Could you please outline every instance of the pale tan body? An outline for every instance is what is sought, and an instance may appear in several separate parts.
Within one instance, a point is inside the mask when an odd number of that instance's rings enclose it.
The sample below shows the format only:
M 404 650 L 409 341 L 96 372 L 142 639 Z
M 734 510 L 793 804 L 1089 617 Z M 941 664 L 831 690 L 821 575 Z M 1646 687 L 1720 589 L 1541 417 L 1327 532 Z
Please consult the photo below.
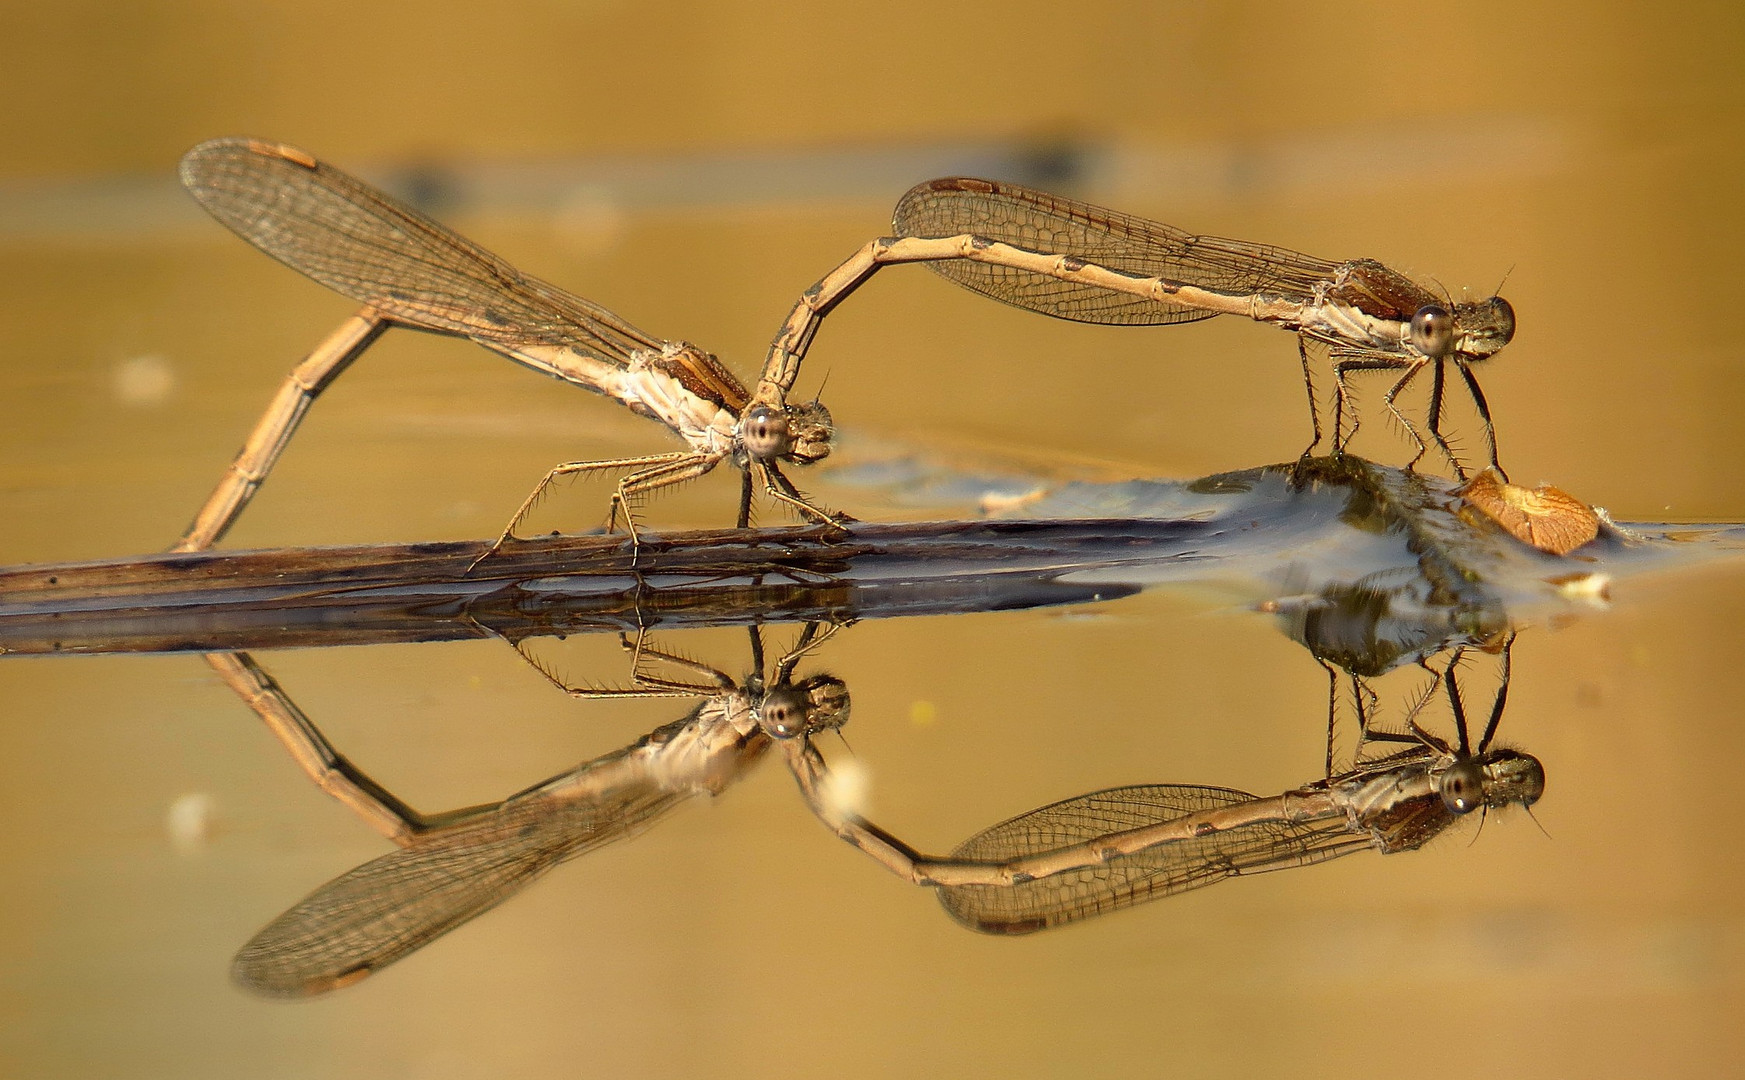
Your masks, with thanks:
M 387 329 L 397 326 L 463 336 L 530 368 L 613 399 L 669 428 L 685 442 L 687 450 L 606 461 L 569 462 L 550 470 L 505 528 L 500 546 L 555 478 L 593 470 L 628 470 L 613 492 L 608 530 L 621 513 L 634 544 L 637 538 L 631 507 L 641 494 L 707 473 L 725 459 L 741 465 L 778 501 L 824 523 L 834 519 L 804 499 L 779 470 L 778 459 L 805 464 L 829 453 L 829 413 L 817 404 L 774 412 L 754 409 L 742 383 L 714 357 L 693 345 L 650 337 L 599 306 L 523 274 L 502 260 L 371 187 L 291 147 L 256 140 L 226 139 L 200 145 L 183 158 L 183 181 L 220 221 L 275 258 L 365 305 L 294 369 L 175 549 L 196 551 L 218 540 L 259 488 L 318 395 Z M 740 512 L 746 518 L 749 479 Z

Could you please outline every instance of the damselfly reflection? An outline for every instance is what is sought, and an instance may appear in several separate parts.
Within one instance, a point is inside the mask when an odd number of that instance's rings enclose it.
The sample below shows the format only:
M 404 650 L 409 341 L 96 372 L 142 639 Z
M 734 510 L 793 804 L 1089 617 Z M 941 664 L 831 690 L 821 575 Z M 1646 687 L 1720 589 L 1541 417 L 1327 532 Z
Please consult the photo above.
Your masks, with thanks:
M 903 196 L 894 213 L 894 236 L 873 241 L 812 287 L 794 308 L 767 360 L 759 391 L 790 386 L 822 318 L 884 264 L 922 262 L 965 287 L 1018 307 L 1072 321 L 1117 325 L 1176 324 L 1232 313 L 1296 332 L 1315 436 L 1308 453 L 1323 440 L 1306 343 L 1314 341 L 1329 348 L 1336 380 L 1332 450 L 1338 453 L 1356 430 L 1357 416 L 1344 431 L 1348 375 L 1370 369 L 1400 372 L 1383 401 L 1418 446 L 1414 466 L 1429 448 L 1396 404 L 1396 397 L 1423 372 L 1432 376 L 1426 427 L 1434 443 L 1463 480 L 1466 470 L 1442 431 L 1446 364 L 1452 363 L 1480 415 L 1491 466 L 1496 464 L 1496 443 L 1488 404 L 1470 367 L 1498 352 L 1514 336 L 1514 310 L 1500 295 L 1477 303 L 1455 302 L 1370 258 L 1338 263 L 1267 245 L 1186 233 L 1180 229 L 1008 183 L 957 177 L 924 182 Z
M 635 658 L 634 684 L 618 690 L 578 691 L 583 696 L 703 696 L 689 714 L 618 751 L 602 756 L 497 804 L 432 816 L 420 815 L 345 760 L 248 654 L 212 654 L 208 661 L 280 738 L 312 779 L 402 847 L 322 886 L 264 928 L 236 956 L 235 977 L 254 991 L 283 996 L 317 993 L 345 985 L 402 958 L 513 895 L 559 862 L 638 832 L 687 798 L 724 791 L 774 744 L 779 746 L 811 811 L 831 830 L 907 881 L 936 887 L 953 917 L 982 931 L 1018 934 L 1067 923 L 1237 876 L 1308 865 L 1366 849 L 1392 853 L 1420 848 L 1471 811 L 1535 802 L 1544 790 L 1544 769 L 1527 753 L 1491 746 L 1508 696 L 1507 662 L 1483 734 L 1473 743 L 1457 670 L 1468 650 L 1456 649 L 1396 733 L 1369 728 L 1365 748 L 1393 738 L 1409 747 L 1271 797 L 1222 787 L 1166 784 L 1114 788 L 1054 803 L 986 829 L 944 858 L 925 855 L 861 817 L 840 798 L 841 786 L 812 737 L 847 722 L 848 688 L 829 674 L 795 678 L 798 661 L 829 636 L 809 623 L 794 646 L 765 670 L 760 632 L 751 631 L 753 672 L 742 681 L 639 640 L 622 642 Z M 1459 737 L 1450 743 L 1433 734 L 1418 719 L 1432 699 L 1448 701 Z M 676 678 L 655 672 L 661 665 L 683 670 Z
M 685 716 L 620 750 L 589 761 L 498 803 L 431 816 L 421 815 L 374 782 L 337 752 L 278 685 L 246 654 L 211 654 L 207 660 L 270 727 L 312 779 L 402 847 L 328 882 L 263 928 L 235 957 L 233 973 L 239 984 L 264 994 L 284 997 L 320 993 L 357 981 L 418 949 L 514 895 L 556 865 L 609 843 L 639 834 L 664 814 L 696 795 L 720 793 L 763 756 L 772 739 L 802 737 L 845 724 L 850 704 L 846 686 L 827 674 L 793 680 L 793 666 L 817 639 L 816 626 L 808 626 L 794 650 L 779 659 L 768 675 L 757 669 L 741 683 L 712 670 L 708 696 Z M 639 675 L 640 689 L 653 694 L 695 692 L 703 686 Z M 751 635 L 761 670 L 761 641 L 755 628 Z M 640 659 L 671 657 L 643 649 Z
M 986 830 L 954 850 L 952 859 L 989 861 L 1009 866 L 1015 876 L 1009 888 L 972 884 L 941 888 L 941 901 L 954 919 L 983 932 L 1016 934 L 1032 932 L 1209 885 L 1227 878 L 1310 865 L 1366 849 L 1391 854 L 1421 848 L 1477 806 L 1531 805 L 1543 793 L 1544 773 L 1538 759 L 1511 749 L 1495 749 L 1464 759 L 1420 746 L 1276 796 L 1265 798 L 1230 789 L 1182 785 L 1152 785 L 1113 789 L 1044 807 Z
M 816 748 L 802 739 L 784 745 L 789 764 L 815 813 L 843 838 L 905 880 L 939 888 L 941 901 L 953 918 L 977 930 L 1016 935 L 1070 923 L 1235 877 L 1314 864 L 1365 849 L 1388 854 L 1419 849 L 1475 809 L 1534 804 L 1544 792 L 1544 771 L 1538 760 L 1519 751 L 1489 746 L 1506 700 L 1507 669 L 1484 736 L 1472 750 L 1454 668 L 1462 657 L 1458 649 L 1432 688 L 1445 687 L 1459 731 L 1458 744 L 1449 745 L 1420 726 L 1415 708 L 1407 723 L 1410 748 L 1272 797 L 1227 788 L 1192 785 L 1143 785 L 1115 788 L 1072 798 L 1019 815 L 977 834 L 946 857 L 927 856 L 874 824 L 836 807 L 826 795 L 830 770 Z
M 824 523 L 836 520 L 806 500 L 780 470 L 780 461 L 806 465 L 829 454 L 833 433 L 829 412 L 819 403 L 756 405 L 742 383 L 711 354 L 690 343 L 655 339 L 587 300 L 519 272 L 508 263 L 389 196 L 300 150 L 272 142 L 230 137 L 200 144 L 182 158 L 182 182 L 212 215 L 260 250 L 364 306 L 293 371 L 224 478 L 197 515 L 177 550 L 199 550 L 219 538 L 260 486 L 317 395 L 389 327 L 398 326 L 464 337 L 542 373 L 616 399 L 637 413 L 662 422 L 689 445 L 684 451 L 613 460 L 564 463 L 549 472 L 512 518 L 497 543 L 506 541 L 549 484 L 558 477 L 599 470 L 627 471 L 614 490 L 606 523 L 609 532 L 621 515 L 634 543 L 633 507 L 648 492 L 702 476 L 726 459 L 746 470 L 738 524 L 747 523 L 753 474 L 772 498 Z

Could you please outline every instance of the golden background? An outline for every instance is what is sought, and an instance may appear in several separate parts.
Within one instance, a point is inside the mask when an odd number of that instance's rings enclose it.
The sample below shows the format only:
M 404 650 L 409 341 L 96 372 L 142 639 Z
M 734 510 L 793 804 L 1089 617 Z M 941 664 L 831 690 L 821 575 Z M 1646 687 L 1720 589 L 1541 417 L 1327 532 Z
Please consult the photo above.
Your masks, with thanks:
M 1480 370 L 1514 479 L 1553 482 L 1627 520 L 1740 519 L 1740 330 L 1745 19 L 1736 5 L 1390 4 L 725 4 L 437 3 L 5 4 L 0 21 L 0 560 L 53 561 L 152 552 L 175 539 L 283 374 L 350 306 L 235 241 L 174 190 L 175 160 L 199 140 L 234 133 L 285 140 L 366 175 L 459 175 L 477 182 L 438 216 L 528 270 L 601 303 L 659 336 L 699 341 L 748 376 L 797 293 L 888 225 L 889 206 L 928 164 L 994 151 L 1079 162 L 1072 193 L 1189 228 L 1389 265 L 1483 297 L 1501 283 L 1521 322 L 1514 344 Z M 1431 852 L 1242 880 L 1032 940 L 978 938 L 818 828 L 776 766 L 630 842 L 594 854 L 395 968 L 313 1004 L 259 1002 L 228 984 L 227 958 L 257 927 L 317 885 L 387 846 L 314 789 L 195 657 L 60 659 L 0 663 L 0 720 L 8 751 L 0 802 L 0 1072 L 15 1076 L 1004 1075 L 1377 1075 L 1455 1068 L 1519 1076 L 1716 1075 L 1736 1064 L 1744 939 L 1736 816 L 1740 578 L 1719 570 L 1619 585 L 1611 611 L 1522 636 L 1505 736 L 1546 760 L 1545 836 L 1518 814 Z M 867 623 L 842 635 L 815 660 L 853 688 L 853 749 L 872 769 L 874 817 L 931 850 L 1032 805 L 1118 783 L 1201 782 L 1270 793 L 1312 779 L 1321 762 L 1322 675 L 1270 625 L 1216 597 L 1157 593 L 1093 609 Z M 1307 438 L 1293 349 L 1284 334 L 1227 320 L 1156 332 L 1071 326 L 988 303 L 916 269 L 890 269 L 862 290 L 821 332 L 799 389 L 827 383 L 847 465 L 888 443 L 1104 464 L 1116 473 L 1185 477 L 1293 458 Z M 668 447 L 659 429 L 463 343 L 392 333 L 326 395 L 228 547 L 491 535 L 549 464 Z M 497 642 L 263 657 L 346 754 L 426 811 L 499 797 L 680 715 L 674 702 L 609 707 L 564 701 Z M 720 475 L 650 508 L 655 527 L 723 523 L 735 478 Z M 166 807 L 190 791 L 215 800 L 210 839 L 183 854 L 164 835 Z M 542 510 L 541 528 L 592 526 L 605 489 L 580 486 Z M 608 682 L 622 667 L 609 641 L 561 646 L 563 668 Z M 825 499 L 871 517 L 916 513 L 822 474 Z M 722 630 L 676 643 L 733 671 L 745 664 L 742 635 Z M 1360 450 L 1401 461 L 1403 445 L 1373 416 Z M 528 197 L 528 176 L 578 180 Z

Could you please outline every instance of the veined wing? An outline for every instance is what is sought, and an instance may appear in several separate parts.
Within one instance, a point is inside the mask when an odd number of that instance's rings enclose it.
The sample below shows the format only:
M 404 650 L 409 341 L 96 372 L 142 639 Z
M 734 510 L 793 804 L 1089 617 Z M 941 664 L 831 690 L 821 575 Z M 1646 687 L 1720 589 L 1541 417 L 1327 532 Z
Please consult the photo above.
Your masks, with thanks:
M 1209 236 L 1196 236 L 1166 225 L 1008 183 L 957 177 L 926 181 L 907 192 L 896 206 L 893 225 L 897 236 L 934 238 L 974 234 L 1034 252 L 1075 256 L 1108 269 L 1143 278 L 1157 277 L 1234 295 L 1261 294 L 1306 301 L 1344 265 L 1281 248 Z M 1073 321 L 1120 325 L 1182 323 L 1211 317 L 1213 313 L 1183 305 L 1119 293 L 1034 272 L 967 260 L 950 260 L 927 264 L 936 272 L 978 292 L 1022 308 Z
M 1187 785 L 1147 785 L 1112 789 L 1059 802 L 1010 819 L 969 839 L 953 853 L 953 858 L 1006 861 L 1093 841 L 1111 834 L 1180 821 L 1180 837 L 1095 866 L 1065 872 L 1010 886 L 954 886 L 939 889 L 941 902 L 952 917 L 977 931 L 1021 935 L 1206 886 L 1229 877 L 1316 863 L 1373 845 L 1368 831 L 1352 830 L 1343 814 L 1293 822 L 1256 808 L 1277 801 L 1230 789 Z
M 237 983 L 266 996 L 297 996 L 317 994 L 350 984 L 399 959 L 509 898 L 559 862 L 642 831 L 657 817 L 689 796 L 639 785 L 608 800 L 514 800 L 481 819 L 436 834 L 367 863 L 327 883 L 262 929 L 233 959 L 232 974 Z
M 627 363 L 631 350 L 660 351 L 663 344 L 595 304 L 518 271 L 507 262 L 367 184 L 292 147 L 245 138 L 206 141 L 185 154 L 179 170 L 183 183 L 213 216 L 262 251 L 332 289 L 401 323 L 512 347 L 525 344 L 571 345 L 604 359 Z

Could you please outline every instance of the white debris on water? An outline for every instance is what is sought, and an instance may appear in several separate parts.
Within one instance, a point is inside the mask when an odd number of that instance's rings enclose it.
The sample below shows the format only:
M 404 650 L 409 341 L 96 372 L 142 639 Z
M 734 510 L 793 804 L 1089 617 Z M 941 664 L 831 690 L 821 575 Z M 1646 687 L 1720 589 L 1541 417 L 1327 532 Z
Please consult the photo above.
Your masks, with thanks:
M 164 403 L 175 391 L 177 380 L 173 367 L 164 356 L 152 354 L 130 358 L 117 364 L 112 373 L 112 390 L 117 400 L 124 405 L 139 408 L 155 407 Z
M 204 793 L 186 793 L 172 800 L 166 813 L 165 826 L 171 845 L 181 856 L 194 856 L 203 850 L 209 838 L 215 809 L 215 801 L 211 795 Z

